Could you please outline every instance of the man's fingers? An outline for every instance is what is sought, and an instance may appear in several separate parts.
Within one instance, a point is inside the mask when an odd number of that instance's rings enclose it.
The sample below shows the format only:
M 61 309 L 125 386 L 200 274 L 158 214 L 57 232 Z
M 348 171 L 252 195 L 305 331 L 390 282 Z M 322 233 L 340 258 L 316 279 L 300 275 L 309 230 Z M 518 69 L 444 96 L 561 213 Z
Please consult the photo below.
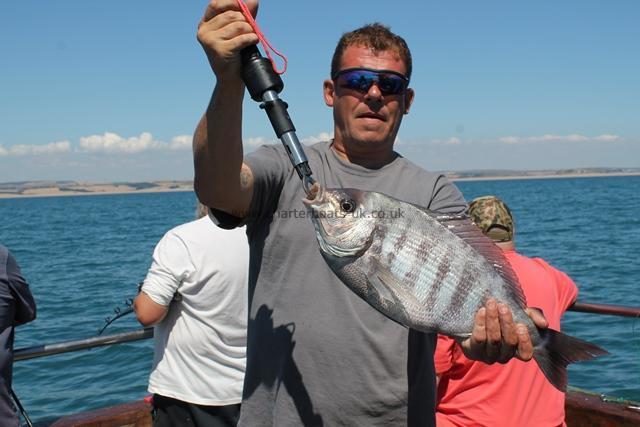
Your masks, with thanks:
M 487 338 L 490 344 L 496 345 L 500 343 L 501 339 L 501 333 L 500 318 L 497 304 L 495 300 L 490 299 L 485 303 L 486 313 L 486 320 Z
M 526 312 L 532 320 L 537 327 L 544 329 L 548 327 L 548 323 L 542 311 L 537 308 L 530 307 L 526 309 Z
M 222 13 L 227 11 L 232 10 L 240 11 L 241 9 L 238 4 L 237 0 L 211 0 L 208 4 L 203 15 L 202 20 L 206 22 L 210 20 L 216 16 Z M 257 15 L 259 3 L 258 0 L 246 0 L 244 2 L 254 19 Z
M 464 340 L 459 342 L 464 353 L 467 357 L 473 360 L 482 360 L 486 362 L 485 351 L 485 347 L 487 339 L 486 336 L 485 322 L 486 316 L 486 309 L 484 308 L 479 309 L 475 316 L 473 329 L 470 337 Z
M 208 4 L 203 15 L 202 21 L 206 22 L 212 19 L 216 16 L 221 14 L 229 10 L 233 10 L 240 11 L 240 8 L 237 3 L 237 0 L 211 0 Z
M 533 345 L 526 325 L 514 322 L 512 313 L 508 306 L 502 303 L 498 304 L 494 299 L 489 299 L 481 309 L 475 315 L 473 331 L 468 339 L 460 342 L 464 355 L 473 360 L 480 360 L 488 364 L 497 362 L 505 363 L 515 356 L 521 360 L 528 361 L 533 357 Z M 544 316 L 539 317 L 544 320 Z
M 246 35 L 253 39 L 254 37 L 257 41 L 257 36 L 253 31 L 252 27 L 245 21 L 236 21 L 228 24 L 220 28 L 219 33 L 219 37 L 223 40 L 228 41 L 233 39 L 239 37 L 245 38 Z
M 208 7 L 205 16 L 198 26 L 197 39 L 205 51 L 214 72 L 218 78 L 227 75 L 239 76 L 240 59 L 238 53 L 243 48 L 258 42 L 258 38 L 250 25 L 240 11 L 225 8 L 231 7 L 228 0 L 217 2 L 211 2 Z
M 474 327 L 472 332 L 471 339 L 473 343 L 486 343 L 487 339 L 485 326 L 486 312 L 485 308 L 481 308 L 476 314 L 475 318 Z
M 486 324 L 485 324 L 487 340 L 486 345 L 486 351 L 487 363 L 493 363 L 498 360 L 501 353 L 501 330 L 498 306 L 495 300 L 490 299 L 485 303 L 486 315 Z
M 497 360 L 500 363 L 505 363 L 513 357 L 516 347 L 519 342 L 515 323 L 513 321 L 512 313 L 506 304 L 498 304 L 498 308 L 500 320 L 500 324 L 502 341 L 500 354 Z
M 507 305 L 503 304 L 499 304 L 498 307 L 500 318 L 500 322 L 502 338 L 504 342 L 510 346 L 514 346 L 518 343 L 518 339 L 516 331 L 516 326 L 513 320 L 511 311 Z
M 198 29 L 208 31 L 219 31 L 224 30 L 228 27 L 239 27 L 243 29 L 243 32 L 253 32 L 252 28 L 245 18 L 240 12 L 228 11 L 228 12 L 219 14 L 208 20 L 202 20 L 199 24 Z
M 518 345 L 516 355 L 517 358 L 524 361 L 529 361 L 533 356 L 533 346 L 528 330 L 526 326 L 522 324 L 517 324 L 516 328 L 518 339 Z

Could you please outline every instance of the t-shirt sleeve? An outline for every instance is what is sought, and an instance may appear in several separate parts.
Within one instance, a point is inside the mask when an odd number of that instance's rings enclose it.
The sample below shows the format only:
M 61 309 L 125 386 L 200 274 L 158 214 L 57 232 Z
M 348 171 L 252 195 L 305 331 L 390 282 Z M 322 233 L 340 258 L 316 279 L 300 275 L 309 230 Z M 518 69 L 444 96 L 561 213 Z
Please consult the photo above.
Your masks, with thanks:
M 182 239 L 174 233 L 170 231 L 159 241 L 154 250 L 152 262 L 141 289 L 144 292 L 156 303 L 164 306 L 168 306 L 173 298 L 183 280 L 195 271 L 195 267 L 192 260 L 187 247 Z
M 253 188 L 253 194 L 248 216 L 245 222 L 256 222 L 270 216 L 277 208 L 279 198 L 287 176 L 292 173 L 293 168 L 284 150 L 284 146 L 278 145 L 265 145 L 245 157 L 245 162 L 251 169 L 254 181 Z
M 578 294 L 578 288 L 570 277 L 565 273 L 555 269 L 553 269 L 555 273 L 556 277 L 556 281 L 559 286 L 559 299 L 564 311 L 576 301 Z
M 467 209 L 467 204 L 460 190 L 450 181 L 442 175 L 437 177 L 434 183 L 431 202 L 428 208 L 433 211 L 451 213 L 464 213 Z
M 434 362 L 436 374 L 440 375 L 450 370 L 453 364 L 454 352 L 454 347 L 456 344 L 455 340 L 446 336 L 438 334 L 437 343 L 434 355 Z

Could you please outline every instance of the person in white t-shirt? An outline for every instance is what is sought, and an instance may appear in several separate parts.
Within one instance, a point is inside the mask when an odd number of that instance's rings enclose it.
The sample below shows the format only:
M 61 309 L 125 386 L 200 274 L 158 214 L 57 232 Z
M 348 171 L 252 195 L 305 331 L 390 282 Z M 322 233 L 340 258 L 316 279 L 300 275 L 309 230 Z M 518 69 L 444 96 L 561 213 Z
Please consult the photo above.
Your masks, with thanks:
M 154 325 L 155 352 L 148 390 L 153 394 L 153 412 L 154 426 L 235 426 L 239 415 L 246 360 L 247 280 L 249 249 L 244 228 L 229 230 L 221 229 L 208 217 L 206 208 L 200 205 L 197 220 L 178 226 L 168 231 L 155 247 L 152 264 L 133 305 L 139 322 L 145 326 Z

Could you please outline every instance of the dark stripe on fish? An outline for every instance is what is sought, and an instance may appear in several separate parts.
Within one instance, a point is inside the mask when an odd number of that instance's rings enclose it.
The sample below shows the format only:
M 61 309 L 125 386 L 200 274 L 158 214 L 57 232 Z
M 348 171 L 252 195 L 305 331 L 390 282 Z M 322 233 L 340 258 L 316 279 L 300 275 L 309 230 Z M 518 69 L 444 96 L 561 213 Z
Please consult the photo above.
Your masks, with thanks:
M 454 286 L 453 297 L 448 301 L 448 305 L 444 310 L 442 315 L 444 319 L 460 319 L 460 313 L 464 310 L 465 304 L 469 299 L 468 295 L 473 282 L 474 275 L 473 268 L 470 264 L 465 264 L 459 278 Z M 457 321 L 455 326 L 460 326 Z
M 437 307 L 440 293 L 444 283 L 451 269 L 450 260 L 443 257 L 437 267 L 436 275 L 434 281 L 430 287 L 425 304 L 428 307 Z

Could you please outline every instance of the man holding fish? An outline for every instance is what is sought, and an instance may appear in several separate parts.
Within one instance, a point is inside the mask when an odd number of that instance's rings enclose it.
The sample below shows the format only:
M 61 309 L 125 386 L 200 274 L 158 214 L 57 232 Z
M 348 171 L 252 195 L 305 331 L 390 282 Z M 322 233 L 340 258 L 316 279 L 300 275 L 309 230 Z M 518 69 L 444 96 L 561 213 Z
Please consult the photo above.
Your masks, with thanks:
M 435 333 L 405 328 L 374 309 L 340 281 L 315 244 L 316 233 L 309 217 L 283 214 L 305 208 L 302 201 L 307 196 L 283 146 L 264 146 L 243 158 L 242 141 L 242 106 L 244 87 L 241 77 L 240 50 L 257 42 L 258 38 L 239 10 L 236 0 L 217 0 L 209 3 L 198 29 L 198 37 L 217 79 L 212 99 L 194 134 L 195 189 L 199 198 L 227 228 L 246 223 L 251 249 L 247 362 L 240 425 L 368 425 L 434 425 L 434 364 Z M 310 166 L 318 183 L 319 194 L 326 188 L 355 188 L 388 194 L 397 199 L 438 212 L 461 215 L 467 206 L 459 190 L 443 176 L 427 172 L 396 153 L 393 147 L 403 116 L 409 113 L 415 92 L 408 87 L 411 74 L 411 55 L 405 41 L 380 24 L 371 24 L 342 36 L 331 63 L 331 77 L 323 83 L 324 103 L 334 110 L 334 139 L 305 148 Z M 480 309 L 471 313 L 472 327 L 460 342 L 468 358 L 503 363 L 515 356 L 526 361 L 532 358 L 533 346 L 527 325 L 514 322 L 510 308 L 489 298 Z M 348 211 L 355 199 L 340 199 L 339 207 Z M 537 326 L 546 327 L 546 321 L 538 314 L 530 313 Z M 257 1 L 246 2 L 253 14 L 257 11 Z M 399 250 L 403 244 L 401 238 L 395 240 Z M 376 276 L 384 284 L 386 275 Z M 314 210 L 312 199 L 305 202 Z

